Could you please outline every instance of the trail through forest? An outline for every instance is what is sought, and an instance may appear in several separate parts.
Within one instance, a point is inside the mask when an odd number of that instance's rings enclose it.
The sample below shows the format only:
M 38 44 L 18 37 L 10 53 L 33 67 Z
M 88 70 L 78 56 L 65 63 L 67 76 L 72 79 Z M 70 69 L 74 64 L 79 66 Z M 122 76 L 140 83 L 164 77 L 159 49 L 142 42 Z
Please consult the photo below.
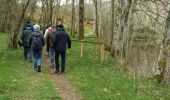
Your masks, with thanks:
M 49 57 L 46 56 L 44 60 L 45 60 L 46 71 L 52 79 L 57 88 L 58 88 L 60 97 L 61 97 L 61 100 L 81 100 L 81 98 L 79 94 L 77 93 L 75 89 L 65 77 L 61 74 L 55 74 L 54 71 L 55 71 L 54 69 L 49 67 L 50 65 L 50 61 Z

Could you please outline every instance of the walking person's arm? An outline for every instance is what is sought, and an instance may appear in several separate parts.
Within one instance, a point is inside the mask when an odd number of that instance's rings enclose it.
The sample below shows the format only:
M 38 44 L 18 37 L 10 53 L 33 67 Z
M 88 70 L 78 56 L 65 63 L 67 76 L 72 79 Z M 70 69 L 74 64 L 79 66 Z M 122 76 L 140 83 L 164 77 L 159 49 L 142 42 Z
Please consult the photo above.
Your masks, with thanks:
M 45 40 L 47 39 L 48 29 L 46 29 L 45 32 L 44 36 Z
M 68 48 L 71 48 L 71 40 L 68 34 L 67 33 L 67 38 Z
M 45 39 L 42 33 L 41 38 L 42 42 L 42 46 L 46 45 L 45 44 Z
M 48 35 L 49 30 L 47 28 L 45 31 L 44 38 L 45 42 L 46 40 L 47 48 L 46 46 L 47 56 L 49 52 L 49 42 L 48 38 L 49 40 Z
M 24 34 L 22 32 L 20 38 L 23 42 L 24 40 Z
M 33 35 L 32 32 L 28 40 L 28 41 L 30 48 L 32 43 L 33 37 Z

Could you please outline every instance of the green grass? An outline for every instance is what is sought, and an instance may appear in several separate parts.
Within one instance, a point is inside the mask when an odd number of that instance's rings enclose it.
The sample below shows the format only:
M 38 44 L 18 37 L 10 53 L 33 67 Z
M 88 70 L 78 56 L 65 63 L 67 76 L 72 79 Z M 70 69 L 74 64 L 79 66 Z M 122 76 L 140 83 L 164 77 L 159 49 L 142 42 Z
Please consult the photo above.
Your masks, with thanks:
M 73 42 L 72 50 L 69 50 L 67 62 L 67 69 L 66 76 L 76 88 L 77 91 L 83 96 L 84 100 L 170 100 L 170 91 L 168 88 L 155 83 L 153 80 L 144 78 L 146 77 L 140 77 L 136 80 L 130 75 L 122 71 L 122 67 L 118 65 L 116 59 L 110 57 L 109 53 L 106 54 L 106 59 L 104 63 L 102 64 L 100 63 L 98 55 L 98 49 L 95 45 L 91 44 L 85 44 L 84 57 L 80 59 L 80 44 L 75 42 Z
M 54 84 L 49 76 L 45 72 L 39 73 L 34 72 L 32 67 L 32 63 L 27 63 L 29 62 L 24 61 L 23 57 L 23 53 L 22 49 L 13 50 L 9 49 L 7 49 L 6 35 L 2 34 L 0 34 L 0 100 L 51 100 L 60 100 L 60 98 L 58 95 L 58 93 Z
M 90 36 L 94 35 L 93 31 L 93 27 L 89 25 L 90 26 L 86 25 L 85 24 L 85 29 L 84 30 L 85 36 Z
M 90 44 L 85 44 L 84 51 L 84 57 L 80 59 L 80 44 L 76 42 L 73 42 L 72 49 L 68 50 L 67 57 L 67 63 L 65 76 L 69 79 L 72 84 L 76 89 L 78 93 L 80 93 L 84 100 L 170 100 L 170 89 L 164 86 L 158 84 L 152 80 L 144 77 L 138 77 L 135 81 L 132 76 L 122 71 L 122 67 L 118 64 L 116 59 L 110 57 L 110 53 L 106 53 L 105 62 L 101 64 L 99 58 L 98 49 L 96 45 Z M 6 39 L 5 35 L 0 34 L 0 100 L 56 100 L 60 99 L 57 92 L 56 88 L 50 77 L 45 73 L 44 68 L 42 73 L 38 73 L 34 72 L 32 68 L 32 64 L 24 61 L 22 55 L 22 49 L 12 50 L 7 49 L 6 43 Z

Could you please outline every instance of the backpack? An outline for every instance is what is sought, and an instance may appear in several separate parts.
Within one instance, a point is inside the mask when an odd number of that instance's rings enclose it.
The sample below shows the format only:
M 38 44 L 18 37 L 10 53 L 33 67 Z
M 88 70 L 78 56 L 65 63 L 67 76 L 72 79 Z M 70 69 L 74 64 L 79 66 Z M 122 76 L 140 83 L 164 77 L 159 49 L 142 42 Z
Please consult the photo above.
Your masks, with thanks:
M 32 49 L 37 50 L 43 49 L 42 48 L 42 42 L 40 36 L 41 35 L 38 35 L 34 36 L 34 37 L 32 41 L 32 47 L 31 45 Z
M 24 48 L 25 47 L 29 47 L 29 42 L 28 41 L 30 36 L 32 32 L 32 30 L 24 30 L 23 33 L 23 38 L 22 39 Z
M 53 48 L 53 43 L 54 39 L 53 41 L 54 37 L 54 33 L 53 32 L 49 32 L 47 38 L 47 42 L 48 42 L 50 47 Z

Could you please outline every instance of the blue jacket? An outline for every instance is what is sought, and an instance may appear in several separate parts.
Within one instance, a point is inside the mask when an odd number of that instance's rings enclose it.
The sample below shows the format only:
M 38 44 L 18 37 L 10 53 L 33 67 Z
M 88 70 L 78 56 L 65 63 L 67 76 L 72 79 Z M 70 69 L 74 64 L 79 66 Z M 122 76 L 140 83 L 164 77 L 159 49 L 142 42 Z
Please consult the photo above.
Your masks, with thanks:
M 68 48 L 71 48 L 71 41 L 69 35 L 67 34 L 68 33 L 63 30 L 65 29 L 59 29 L 58 31 L 53 34 L 55 34 L 54 39 L 54 49 L 59 52 L 66 52 L 66 49 L 68 43 Z

